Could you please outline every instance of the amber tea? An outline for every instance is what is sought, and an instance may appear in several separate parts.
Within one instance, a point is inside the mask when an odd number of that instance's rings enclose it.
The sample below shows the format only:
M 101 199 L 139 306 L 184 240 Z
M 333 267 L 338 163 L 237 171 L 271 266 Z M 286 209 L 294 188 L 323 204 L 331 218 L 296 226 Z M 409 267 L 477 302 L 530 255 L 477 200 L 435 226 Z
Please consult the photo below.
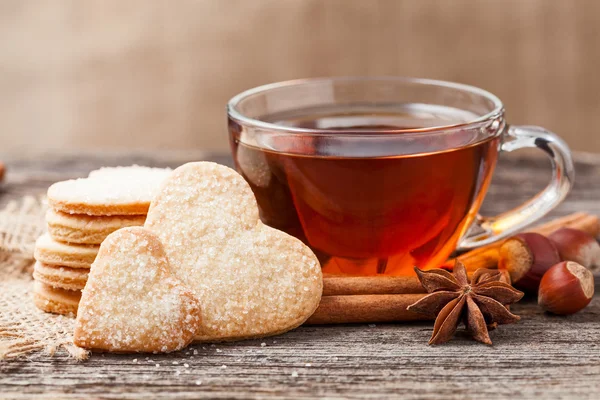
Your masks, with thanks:
M 466 250 L 492 244 L 525 228 L 542 217 L 562 201 L 570 190 L 573 174 L 573 164 L 568 147 L 558 136 L 540 127 L 507 125 L 501 100 L 485 90 L 458 83 L 403 77 L 329 77 L 302 79 L 270 84 L 247 90 L 233 97 L 228 103 L 229 131 L 233 156 L 237 170 L 246 178 L 256 195 L 263 221 L 301 239 L 319 255 L 324 272 L 364 275 L 383 274 L 412 274 L 412 267 L 428 268 L 440 266 L 455 249 Z M 523 148 L 538 148 L 550 159 L 552 172 L 550 183 L 541 192 L 517 207 L 495 216 L 478 215 L 478 211 L 485 195 L 500 151 L 511 152 Z
M 457 125 L 471 120 L 474 115 L 455 109 L 439 107 L 420 108 L 418 112 L 409 108 L 399 108 L 394 112 L 339 111 L 327 109 L 295 111 L 284 115 L 274 115 L 263 118 L 278 125 L 325 130 L 329 135 L 314 136 L 301 134 L 284 137 L 273 136 L 268 149 L 240 143 L 242 127 L 230 120 L 231 143 L 236 167 L 249 183 L 255 193 L 263 222 L 299 238 L 314 250 L 321 260 L 324 272 L 357 274 L 362 275 L 411 273 L 413 266 L 428 268 L 443 263 L 473 220 L 482 201 L 496 161 L 500 138 L 496 136 L 461 147 L 454 147 L 451 141 L 456 135 L 447 137 L 444 151 L 421 149 L 417 155 L 379 156 L 377 149 L 366 150 L 360 141 L 346 146 L 339 152 L 327 142 L 340 130 L 363 137 L 373 134 L 402 135 L 407 128 L 412 129 L 410 135 L 419 135 L 415 128 Z

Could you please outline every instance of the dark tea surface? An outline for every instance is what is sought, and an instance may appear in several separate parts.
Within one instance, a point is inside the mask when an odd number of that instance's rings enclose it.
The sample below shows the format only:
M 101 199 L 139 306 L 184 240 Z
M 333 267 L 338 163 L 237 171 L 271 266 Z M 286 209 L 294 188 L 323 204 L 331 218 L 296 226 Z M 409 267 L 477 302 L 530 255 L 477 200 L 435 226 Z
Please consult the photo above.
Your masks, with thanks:
M 366 275 L 410 273 L 413 267 L 430 268 L 441 264 L 455 248 L 458 241 L 475 217 L 490 180 L 498 149 L 498 136 L 455 149 L 450 142 L 448 151 L 381 157 L 371 157 L 372 151 L 365 148 L 363 157 L 360 146 L 353 150 L 351 156 L 333 155 L 325 140 L 318 136 L 297 135 L 278 139 L 285 149 L 293 148 L 294 152 L 282 152 L 245 145 L 239 142 L 240 127 L 232 121 L 232 148 L 237 169 L 246 178 L 256 195 L 262 219 L 265 223 L 299 238 L 312 248 L 321 260 L 324 272 Z M 290 116 L 284 121 L 277 119 L 278 124 L 332 131 L 338 130 L 359 135 L 388 133 L 392 138 L 408 128 L 461 124 L 468 117 L 463 114 L 440 114 L 437 109 L 428 113 L 362 113 L 358 112 L 307 114 Z M 275 148 L 278 140 L 272 140 Z

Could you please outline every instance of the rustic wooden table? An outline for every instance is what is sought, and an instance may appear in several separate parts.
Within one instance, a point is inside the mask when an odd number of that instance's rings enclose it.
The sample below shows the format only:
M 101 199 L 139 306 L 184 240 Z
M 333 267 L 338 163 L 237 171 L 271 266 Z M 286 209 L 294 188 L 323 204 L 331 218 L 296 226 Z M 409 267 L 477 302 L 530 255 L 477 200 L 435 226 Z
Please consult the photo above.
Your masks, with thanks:
M 432 330 L 431 323 L 413 323 L 304 327 L 277 337 L 226 344 L 192 346 L 184 352 L 166 355 L 94 355 L 86 362 L 77 362 L 58 355 L 52 359 L 41 356 L 0 363 L 0 398 L 29 398 L 35 395 L 46 398 L 198 398 L 261 398 L 266 397 L 389 398 L 393 397 L 454 399 L 475 398 L 600 398 L 600 286 L 594 300 L 584 312 L 566 318 L 544 315 L 532 300 L 514 306 L 514 312 L 523 318 L 518 324 L 502 326 L 491 334 L 494 346 L 488 347 L 477 343 L 460 334 L 448 344 L 436 347 L 426 345 Z M 0 193 L 0 205 L 26 194 L 43 193 L 51 182 L 71 177 L 82 176 L 92 169 L 104 165 L 125 165 L 133 163 L 156 166 L 176 166 L 186 161 L 208 159 L 230 164 L 229 157 L 190 153 L 182 155 L 150 155 L 102 154 L 24 157 L 20 156 L 4 156 L 9 170 L 6 184 Z M 545 185 L 549 175 L 547 162 L 526 152 L 502 158 L 482 212 L 488 214 L 500 212 L 523 201 Z M 556 216 L 582 210 L 600 215 L 600 156 L 578 154 L 576 184 L 570 196 L 551 216 Z

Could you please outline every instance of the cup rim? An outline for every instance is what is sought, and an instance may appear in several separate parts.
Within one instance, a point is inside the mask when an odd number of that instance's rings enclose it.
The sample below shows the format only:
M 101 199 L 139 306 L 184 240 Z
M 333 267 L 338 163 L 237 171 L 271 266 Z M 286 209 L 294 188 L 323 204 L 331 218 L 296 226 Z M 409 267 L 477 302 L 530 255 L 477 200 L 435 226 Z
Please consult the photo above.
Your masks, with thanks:
M 389 129 L 375 128 L 366 135 L 372 138 L 381 134 L 388 138 L 390 134 L 398 133 L 404 136 L 412 136 L 411 133 L 418 134 L 423 137 L 429 133 L 434 134 L 449 130 L 473 128 L 492 120 L 502 115 L 504 111 L 503 103 L 497 96 L 486 90 L 470 85 L 441 80 L 398 76 L 340 76 L 334 77 L 303 78 L 272 83 L 258 86 L 244 91 L 231 98 L 227 104 L 228 116 L 241 124 L 251 126 L 255 128 L 282 133 L 298 133 L 311 136 L 335 135 L 338 137 L 348 135 L 353 137 L 364 136 L 351 129 L 321 129 L 292 127 L 264 121 L 247 116 L 238 111 L 237 107 L 239 103 L 248 97 L 275 89 L 309 83 L 330 81 L 339 82 L 364 81 L 388 81 L 414 83 L 422 85 L 436 86 L 459 90 L 487 98 L 494 104 L 494 108 L 489 112 L 472 120 L 455 124 L 418 128 Z

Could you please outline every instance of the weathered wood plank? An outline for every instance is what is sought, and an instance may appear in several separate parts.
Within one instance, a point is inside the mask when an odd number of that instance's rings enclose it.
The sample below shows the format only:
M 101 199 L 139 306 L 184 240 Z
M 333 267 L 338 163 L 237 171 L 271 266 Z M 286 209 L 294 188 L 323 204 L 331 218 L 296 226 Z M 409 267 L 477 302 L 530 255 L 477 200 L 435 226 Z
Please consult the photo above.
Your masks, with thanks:
M 78 363 L 60 355 L 51 360 L 42 356 L 0 363 L 0 398 L 29 398 L 36 395 L 42 398 L 198 398 L 326 397 L 331 398 L 438 398 L 442 399 L 483 398 L 597 398 L 600 388 L 600 295 L 596 296 L 586 311 L 567 318 L 544 315 L 532 300 L 513 306 L 513 311 L 523 317 L 519 324 L 503 326 L 491 333 L 494 346 L 489 347 L 475 343 L 462 334 L 446 346 L 430 347 L 426 344 L 433 327 L 426 323 L 303 327 L 279 337 L 228 344 L 195 345 L 180 353 L 163 355 L 95 355 L 88 362 Z M 82 175 L 99 166 L 137 163 L 158 166 L 176 166 L 188 160 L 209 159 L 229 163 L 229 157 L 191 154 L 170 156 L 97 154 L 84 157 L 74 156 L 5 159 L 11 171 L 0 198 L 0 205 L 23 194 L 42 193 L 51 181 Z M 544 186 L 548 178 L 547 165 L 539 157 L 511 155 L 504 158 L 499 166 L 483 213 L 499 212 L 517 204 Z M 600 157 L 588 157 L 577 164 L 576 186 L 567 201 L 551 214 L 555 216 L 579 210 L 600 214 Z

